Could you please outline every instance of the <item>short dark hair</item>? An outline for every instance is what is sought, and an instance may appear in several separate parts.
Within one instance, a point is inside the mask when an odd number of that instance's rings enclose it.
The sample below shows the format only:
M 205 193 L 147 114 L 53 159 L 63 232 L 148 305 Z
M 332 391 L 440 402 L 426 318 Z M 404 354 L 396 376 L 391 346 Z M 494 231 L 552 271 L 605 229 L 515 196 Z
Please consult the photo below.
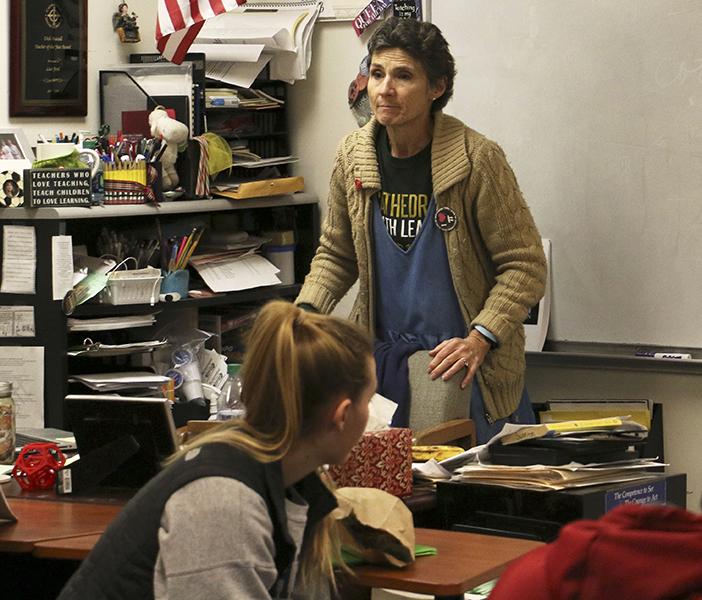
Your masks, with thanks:
M 446 92 L 432 103 L 432 113 L 443 109 L 453 95 L 454 79 L 456 74 L 454 58 L 450 52 L 448 43 L 439 29 L 433 24 L 412 19 L 403 19 L 395 17 L 390 17 L 382 22 L 373 34 L 368 43 L 369 63 L 375 52 L 386 49 L 397 48 L 406 52 L 421 63 L 428 77 L 430 84 L 435 85 L 444 77 L 446 82 Z

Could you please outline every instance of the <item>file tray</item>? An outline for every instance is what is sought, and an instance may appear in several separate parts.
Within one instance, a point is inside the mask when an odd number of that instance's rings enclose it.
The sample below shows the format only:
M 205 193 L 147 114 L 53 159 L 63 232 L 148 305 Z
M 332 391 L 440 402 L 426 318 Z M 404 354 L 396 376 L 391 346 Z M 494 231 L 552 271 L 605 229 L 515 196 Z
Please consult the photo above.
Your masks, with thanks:
M 588 440 L 578 441 L 553 438 L 540 438 L 509 445 L 503 445 L 499 442 L 489 446 L 490 460 L 495 464 L 514 466 L 524 466 L 536 464 L 551 465 L 560 465 L 576 462 L 584 464 L 592 463 L 611 462 L 637 458 L 641 455 L 638 449 L 645 444 L 646 440 L 619 439 L 607 440 Z
M 174 109 L 177 120 L 185 123 L 192 132 L 193 101 L 192 80 L 193 64 L 174 65 L 170 63 L 132 64 L 99 71 L 100 122 L 110 126 L 110 132 L 114 134 L 123 129 L 123 114 L 138 111 L 150 112 L 158 105 Z M 123 133 L 140 133 L 136 131 Z

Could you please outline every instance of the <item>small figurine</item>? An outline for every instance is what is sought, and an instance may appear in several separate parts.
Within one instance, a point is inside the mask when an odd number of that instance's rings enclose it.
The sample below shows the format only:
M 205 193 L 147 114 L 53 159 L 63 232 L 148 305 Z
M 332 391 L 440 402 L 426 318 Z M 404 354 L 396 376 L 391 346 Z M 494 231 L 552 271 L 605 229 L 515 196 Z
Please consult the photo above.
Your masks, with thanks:
M 112 20 L 114 29 L 117 33 L 121 43 L 136 43 L 140 41 L 139 28 L 137 24 L 137 15 L 133 12 L 129 13 L 129 8 L 127 3 L 123 2 L 119 4 L 117 12 L 113 14 Z

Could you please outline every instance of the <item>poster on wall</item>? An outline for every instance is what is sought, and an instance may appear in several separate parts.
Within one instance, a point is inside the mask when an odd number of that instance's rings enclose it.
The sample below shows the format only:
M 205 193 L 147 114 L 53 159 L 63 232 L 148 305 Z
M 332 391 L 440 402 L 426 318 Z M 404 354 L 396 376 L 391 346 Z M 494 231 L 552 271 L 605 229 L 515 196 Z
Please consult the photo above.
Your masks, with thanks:
M 10 65 L 10 116 L 85 116 L 87 112 L 87 0 L 10 0 Z

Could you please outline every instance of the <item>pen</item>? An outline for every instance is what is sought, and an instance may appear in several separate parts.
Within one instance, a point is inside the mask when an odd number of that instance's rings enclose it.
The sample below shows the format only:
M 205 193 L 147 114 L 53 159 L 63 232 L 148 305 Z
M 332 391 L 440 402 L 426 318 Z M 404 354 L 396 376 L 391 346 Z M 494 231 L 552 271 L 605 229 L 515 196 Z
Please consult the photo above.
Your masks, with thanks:
M 692 360 L 692 355 L 689 353 L 655 352 L 649 351 L 637 351 L 635 354 L 636 357 L 645 357 L 661 359 L 669 359 L 688 360 Z

